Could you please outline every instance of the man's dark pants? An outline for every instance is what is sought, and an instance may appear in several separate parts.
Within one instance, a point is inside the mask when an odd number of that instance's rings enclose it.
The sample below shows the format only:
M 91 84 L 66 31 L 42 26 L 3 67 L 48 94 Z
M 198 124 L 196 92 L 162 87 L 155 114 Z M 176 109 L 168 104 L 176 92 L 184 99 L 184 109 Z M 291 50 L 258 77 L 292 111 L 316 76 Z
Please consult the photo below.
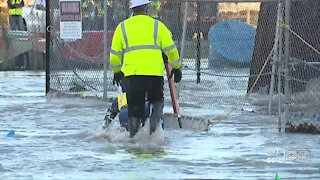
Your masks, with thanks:
M 18 15 L 11 15 L 10 17 L 9 15 L 9 20 L 11 28 L 11 30 L 14 30 L 25 31 L 26 28 L 23 20 L 22 16 Z
M 163 89 L 164 81 L 163 76 L 151 76 L 135 75 L 125 77 L 125 86 L 127 94 L 128 111 L 129 121 L 135 121 L 132 123 L 136 123 L 140 125 L 140 121 L 143 119 L 144 115 L 145 98 L 147 97 L 148 100 L 153 107 L 151 114 L 150 121 L 150 129 L 151 133 L 155 130 L 155 126 L 159 121 L 162 114 L 163 106 Z M 137 128 L 135 124 L 132 130 L 129 126 L 130 133 L 131 138 L 136 134 Z M 152 125 L 153 122 L 153 127 Z

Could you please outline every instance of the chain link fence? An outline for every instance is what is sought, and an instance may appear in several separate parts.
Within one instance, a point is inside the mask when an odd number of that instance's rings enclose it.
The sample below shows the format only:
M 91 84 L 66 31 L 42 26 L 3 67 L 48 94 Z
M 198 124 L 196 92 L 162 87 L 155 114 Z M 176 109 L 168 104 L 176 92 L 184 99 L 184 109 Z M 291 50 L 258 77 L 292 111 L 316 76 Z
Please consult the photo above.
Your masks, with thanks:
M 285 27 L 278 19 L 281 11 L 282 23 L 284 19 L 284 11 L 283 4 L 279 11 L 278 1 L 233 3 L 220 1 L 152 1 L 149 10 L 149 14 L 165 23 L 171 31 L 177 46 L 180 51 L 183 64 L 183 80 L 178 86 L 180 102 L 184 105 L 206 108 L 220 108 L 223 113 L 239 109 L 265 113 L 278 114 L 279 119 L 284 119 L 286 105 L 289 109 L 288 120 L 293 125 L 307 122 L 318 127 L 319 111 L 319 68 L 316 63 L 305 63 L 309 62 L 319 62 L 319 54 L 310 49 L 308 45 L 291 32 L 289 72 L 289 76 L 285 77 L 284 49 L 280 51 L 279 38 L 283 43 Z M 91 5 L 83 5 L 88 1 L 81 1 L 82 5 L 83 39 L 79 40 L 63 40 L 59 38 L 59 23 L 53 23 L 51 43 L 50 88 L 64 93 L 97 96 L 103 96 L 104 59 L 103 52 L 103 26 L 102 1 L 90 1 Z M 292 14 L 290 22 L 300 35 L 316 49 L 319 49 L 319 43 L 314 39 L 312 34 L 316 33 L 317 25 L 312 23 L 319 14 L 314 1 L 294 1 L 291 10 Z M 107 19 L 108 35 L 108 48 L 109 48 L 115 26 L 132 13 L 128 8 L 128 1 L 108 1 Z M 116 89 L 112 84 L 112 72 L 107 70 L 107 89 L 108 97 L 114 96 Z M 58 2 L 52 2 L 50 6 L 52 10 L 51 22 L 59 22 L 59 10 Z M 285 78 L 289 83 L 289 100 L 284 97 Z M 165 99 L 169 100 L 169 91 L 165 85 Z M 276 35 L 280 28 L 283 32 L 280 37 Z
M 255 38 L 255 28 L 257 24 L 260 3 L 229 3 L 209 1 L 163 1 L 163 9 L 162 20 L 171 30 L 181 52 L 181 56 L 183 63 L 183 80 L 180 84 L 180 101 L 209 108 L 214 107 L 220 107 L 222 112 L 227 111 L 247 92 L 248 81 L 250 74 L 250 65 L 252 57 Z M 241 106 L 246 109 L 253 107 L 250 104 L 244 102 Z
M 185 49 L 182 55 L 184 80 L 180 84 L 180 101 L 188 104 L 212 107 L 218 105 L 229 107 L 233 104 L 240 95 L 244 95 L 246 91 L 250 68 L 249 63 L 253 49 L 255 30 L 259 9 L 259 3 L 251 3 L 236 5 L 232 3 L 199 2 L 195 1 L 187 4 L 183 1 L 153 1 L 149 8 L 149 13 L 164 22 L 172 32 L 173 37 L 179 50 Z M 50 7 L 52 13 L 51 18 L 52 25 L 51 32 L 51 37 L 50 88 L 54 90 L 76 94 L 86 92 L 86 94 L 96 96 L 102 96 L 103 86 L 103 14 L 99 14 L 99 8 L 103 7 L 103 1 L 81 1 L 82 5 L 83 39 L 77 40 L 64 40 L 59 38 L 59 2 L 51 2 Z M 246 62 L 235 62 L 234 65 L 240 68 L 233 68 L 233 62 L 214 62 L 214 58 L 221 56 L 219 53 L 210 54 L 210 42 L 215 41 L 212 39 L 220 36 L 211 32 L 212 26 L 218 22 L 222 22 L 217 31 L 221 30 L 225 26 L 233 26 L 229 33 L 233 33 L 234 37 L 238 33 L 249 34 L 246 42 L 250 47 L 244 58 Z M 116 27 L 116 25 L 129 16 L 131 12 L 127 7 L 128 1 L 108 1 L 107 19 L 109 47 L 112 37 L 112 33 Z M 107 88 L 110 93 L 116 90 L 111 84 L 112 78 L 112 73 L 108 71 Z M 231 54 L 240 50 L 236 46 L 237 37 L 233 38 L 235 49 L 229 48 L 226 53 Z M 165 98 L 169 100 L 169 90 L 165 89 Z M 206 101 L 210 98 L 215 99 L 214 103 Z M 228 23 L 224 23 L 223 20 L 228 20 Z M 240 27 L 247 29 L 242 31 Z M 223 39 L 218 40 L 223 43 Z M 211 48 L 213 52 L 216 49 Z M 230 57 L 234 59 L 238 57 Z M 244 56 L 240 54 L 237 56 Z
M 319 2 L 310 0 L 297 0 L 291 2 L 290 21 L 285 20 L 285 0 L 279 5 L 278 0 L 265 0 L 253 2 L 248 2 L 213 0 L 194 0 L 190 1 L 172 0 L 152 0 L 149 9 L 149 14 L 165 23 L 171 31 L 176 44 L 180 52 L 182 62 L 183 80 L 178 86 L 180 102 L 183 108 L 188 106 L 199 107 L 210 110 L 215 109 L 221 109 L 221 113 L 227 114 L 235 110 L 256 111 L 261 113 L 278 114 L 280 126 L 284 127 L 287 120 L 294 132 L 301 126 L 313 126 L 319 129 L 320 125 L 320 108 L 319 104 L 320 96 L 319 78 L 320 74 L 320 43 L 316 37 L 320 36 L 318 19 L 320 15 Z M 118 24 L 131 15 L 128 0 L 107 1 L 107 10 L 103 0 L 80 0 L 83 34 L 81 39 L 60 39 L 60 12 L 59 1 L 50 1 L 50 62 L 48 71 L 50 82 L 50 89 L 59 93 L 101 97 L 105 95 L 109 98 L 115 97 L 116 87 L 112 85 L 112 73 L 108 66 L 108 56 L 113 33 Z M 0 55 L 2 62 L 10 62 L 4 52 L 13 52 L 17 54 L 28 45 L 21 45 L 26 42 L 33 44 L 31 49 L 44 49 L 43 43 L 39 43 L 44 36 L 45 26 L 45 17 L 43 8 L 31 5 L 36 12 L 26 20 L 28 29 L 25 33 L 8 31 L 8 23 L 2 14 L 1 22 Z M 165 98 L 168 102 L 170 98 L 167 83 L 165 86 Z M 104 40 L 107 35 L 107 57 L 104 56 Z M 15 35 L 11 43 L 9 41 L 10 33 Z M 18 48 L 12 49 L 11 44 L 16 44 Z M 26 41 L 21 40 L 21 36 L 27 37 Z M 103 19 L 107 12 L 107 22 Z M 288 54 L 286 47 L 291 47 Z M 43 36 L 34 36 L 38 33 Z M 287 34 L 290 39 L 286 40 Z
M 289 72 L 289 79 L 290 95 L 288 103 L 289 105 L 289 123 L 295 128 L 291 128 L 292 132 L 316 132 L 320 133 L 320 76 L 320 42 L 315 37 L 320 37 L 320 30 L 319 32 L 320 24 L 316 22 L 320 16 L 320 1 L 300 1 L 298 2 L 292 3 L 291 10 L 291 22 L 289 27 L 285 23 L 283 26 L 290 34 L 290 47 Z
M 283 120 L 287 130 L 291 132 L 300 132 L 319 133 L 319 114 L 320 110 L 319 101 L 320 96 L 319 92 L 320 62 L 320 52 L 319 54 L 320 43 L 313 38 L 319 36 L 319 23 L 313 23 L 320 13 L 319 2 L 315 1 L 293 1 L 289 12 L 285 10 L 284 3 L 262 3 L 259 17 L 255 47 L 252 66 L 260 67 L 257 69 L 251 68 L 251 74 L 258 74 L 258 69 L 262 68 L 264 63 L 261 59 L 266 59 L 272 49 L 275 48 L 269 62 L 265 67 L 263 73 L 269 73 L 270 75 L 261 77 L 257 82 L 252 95 L 249 99 L 252 105 L 258 105 L 260 111 L 278 114 L 279 121 Z M 253 85 L 254 77 L 249 80 L 249 86 Z M 285 13 L 289 14 L 290 19 L 286 20 Z M 263 101 L 257 101 L 257 98 L 266 99 Z M 286 45 L 289 48 L 286 55 Z M 286 34 L 288 38 L 288 42 L 286 42 Z M 263 104 L 260 102 L 269 102 Z M 278 27 L 276 26 L 278 21 Z
M 45 50 L 45 4 L 41 6 L 41 3 L 34 3 L 34 1 L 28 0 L 24 0 L 24 6 L 22 9 L 23 13 L 22 16 L 23 20 L 23 24 L 19 24 L 18 29 L 13 29 L 14 25 L 10 24 L 8 11 L 9 11 L 8 5 L 6 0 L 2 0 L 4 1 L 0 1 L 0 70 L 24 70 L 39 69 L 43 69 L 45 64 L 44 54 Z
M 101 7 L 103 12 L 103 4 L 94 8 L 93 4 L 89 3 L 89 1 L 81 1 L 80 4 L 82 12 L 82 31 L 83 29 L 82 39 L 60 39 L 60 1 L 50 1 L 50 25 L 51 23 L 50 32 L 51 30 L 50 39 L 50 88 L 51 90 L 69 94 L 75 94 L 80 95 L 80 93 L 86 92 L 88 96 L 100 96 L 103 92 L 103 35 L 103 13 L 101 16 Z

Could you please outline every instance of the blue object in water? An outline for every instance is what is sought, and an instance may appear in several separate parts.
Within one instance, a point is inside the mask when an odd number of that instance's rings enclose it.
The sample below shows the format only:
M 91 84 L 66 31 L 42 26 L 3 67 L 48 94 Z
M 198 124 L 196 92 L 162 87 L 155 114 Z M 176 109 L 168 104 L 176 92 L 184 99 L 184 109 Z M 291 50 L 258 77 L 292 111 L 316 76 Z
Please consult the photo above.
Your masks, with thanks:
M 210 28 L 208 37 L 210 45 L 209 56 L 209 66 L 212 67 L 217 66 L 221 66 L 227 64 L 237 65 L 244 66 L 248 65 L 252 60 L 256 30 L 251 26 L 240 20 L 225 20 L 220 22 L 219 22 L 214 25 Z
M 8 131 L 8 134 L 5 136 L 7 137 L 11 137 L 15 135 L 15 132 L 12 130 Z
M 127 106 L 123 107 L 122 107 L 119 113 L 119 119 L 121 128 L 122 127 L 126 127 L 128 128 L 129 121 L 128 118 L 128 111 Z M 150 105 L 149 101 L 145 101 L 144 116 L 145 119 L 149 118 L 150 114 Z

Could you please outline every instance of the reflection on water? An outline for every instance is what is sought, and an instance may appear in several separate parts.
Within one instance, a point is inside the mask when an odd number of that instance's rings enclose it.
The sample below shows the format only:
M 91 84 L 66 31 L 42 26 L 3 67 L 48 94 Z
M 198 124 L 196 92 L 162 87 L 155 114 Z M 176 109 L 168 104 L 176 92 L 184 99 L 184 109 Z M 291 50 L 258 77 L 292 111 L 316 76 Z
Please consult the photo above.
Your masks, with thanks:
M 107 130 L 103 130 L 101 126 L 108 103 L 95 99 L 86 99 L 51 95 L 45 97 L 44 90 L 45 78 L 43 72 L 35 76 L 32 72 L 20 74 L 14 73 L 0 74 L 0 179 L 153 179 L 185 179 L 189 178 L 234 179 L 274 179 L 277 172 L 281 179 L 320 179 L 320 145 L 319 136 L 303 134 L 286 134 L 277 132 L 277 119 L 273 116 L 267 116 L 249 112 L 236 112 L 228 119 L 214 126 L 207 132 L 197 132 L 165 129 L 157 131 L 154 136 L 148 136 L 148 128 L 142 128 L 136 138 L 132 140 L 128 138 L 128 132 L 119 131 L 119 126 L 116 121 Z M 299 152 L 305 150 L 310 153 L 310 158 L 296 160 L 288 157 L 288 153 Z M 218 113 L 219 109 L 202 110 L 196 107 L 196 113 L 209 117 L 214 113 Z M 14 130 L 15 136 L 5 138 L 9 130 Z M 192 113 L 192 107 L 188 107 L 188 112 Z M 169 111 L 170 107 L 165 108 Z
M 160 147 L 159 149 L 153 148 L 125 148 L 125 151 L 128 153 L 135 155 L 137 159 L 148 159 L 157 158 L 161 158 L 166 157 L 164 156 L 168 154 L 162 149 Z

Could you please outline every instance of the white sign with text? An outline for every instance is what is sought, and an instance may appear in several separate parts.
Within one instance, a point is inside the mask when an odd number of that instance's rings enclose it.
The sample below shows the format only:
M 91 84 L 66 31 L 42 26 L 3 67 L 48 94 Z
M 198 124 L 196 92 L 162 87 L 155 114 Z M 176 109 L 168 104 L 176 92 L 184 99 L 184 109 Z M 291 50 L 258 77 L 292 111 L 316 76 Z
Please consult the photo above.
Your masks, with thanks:
M 82 39 L 82 28 L 81 7 L 81 0 L 60 0 L 60 38 L 63 39 Z

